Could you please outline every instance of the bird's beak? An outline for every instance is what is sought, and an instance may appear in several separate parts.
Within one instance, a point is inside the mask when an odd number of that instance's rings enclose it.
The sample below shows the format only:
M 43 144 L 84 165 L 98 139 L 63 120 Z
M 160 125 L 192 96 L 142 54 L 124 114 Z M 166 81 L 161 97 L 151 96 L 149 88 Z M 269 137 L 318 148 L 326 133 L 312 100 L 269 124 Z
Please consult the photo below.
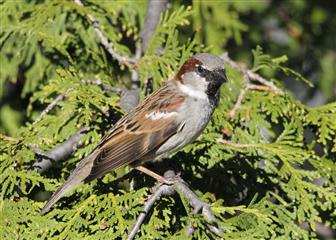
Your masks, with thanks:
M 218 69 L 217 71 L 216 69 L 217 80 L 218 78 L 219 82 L 223 83 L 228 81 L 226 74 L 226 73 L 225 69 Z

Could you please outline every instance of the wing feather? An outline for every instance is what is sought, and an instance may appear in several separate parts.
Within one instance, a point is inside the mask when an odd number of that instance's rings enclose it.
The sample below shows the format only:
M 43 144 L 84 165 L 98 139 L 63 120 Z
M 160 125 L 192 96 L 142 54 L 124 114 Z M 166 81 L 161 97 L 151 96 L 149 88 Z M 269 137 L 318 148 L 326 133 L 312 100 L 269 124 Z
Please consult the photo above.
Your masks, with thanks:
M 181 123 L 177 122 L 173 114 L 167 114 L 168 117 L 153 119 L 146 117 L 146 113 L 158 111 L 161 113 L 171 113 L 182 104 L 184 98 L 176 94 L 172 94 L 171 89 L 164 87 L 150 97 L 144 100 L 143 104 L 138 107 L 133 111 L 121 119 L 116 125 L 102 140 L 96 150 L 100 152 L 94 160 L 92 169 L 89 175 L 84 181 L 87 182 L 99 177 L 110 171 L 129 164 L 143 158 L 147 158 L 149 154 L 159 147 L 180 129 Z

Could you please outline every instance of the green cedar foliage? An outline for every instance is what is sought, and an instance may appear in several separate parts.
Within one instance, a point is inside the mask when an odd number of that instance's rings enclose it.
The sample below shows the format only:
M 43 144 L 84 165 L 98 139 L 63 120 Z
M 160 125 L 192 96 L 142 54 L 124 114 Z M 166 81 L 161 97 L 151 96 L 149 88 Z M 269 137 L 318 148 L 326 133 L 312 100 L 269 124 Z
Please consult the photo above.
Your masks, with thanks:
M 51 212 L 44 216 L 38 214 L 47 197 L 45 191 L 54 192 L 67 177 L 80 159 L 91 152 L 104 133 L 124 113 L 118 106 L 119 96 L 114 92 L 107 92 L 99 85 L 93 84 L 97 79 L 104 84 L 119 87 L 127 86 L 130 76 L 130 69 L 126 66 L 121 66 L 109 55 L 101 44 L 87 16 L 91 14 L 98 20 L 102 30 L 119 54 L 131 56 L 142 26 L 147 3 L 140 1 L 85 1 L 86 7 L 77 6 L 73 1 L 3 1 L 1 7 L 2 28 L 0 37 L 1 57 L 1 95 L 6 94 L 4 90 L 7 85 L 25 78 L 21 97 L 30 99 L 26 109 L 27 123 L 18 130 L 14 137 L 1 136 L 0 165 L 1 196 L 0 229 L 1 239 L 108 239 L 125 238 L 139 213 L 154 184 L 154 180 L 135 173 L 135 185 L 130 188 L 129 179 L 121 182 L 115 181 L 130 170 L 128 168 L 120 169 L 86 185 L 82 184 L 60 201 Z M 336 179 L 335 153 L 336 149 L 336 102 L 311 109 L 297 101 L 286 91 L 281 95 L 271 91 L 247 90 L 234 118 L 230 119 L 228 114 L 235 104 L 240 91 L 244 88 L 243 75 L 226 65 L 229 83 L 223 86 L 220 104 L 205 132 L 192 144 L 173 156 L 169 163 L 182 170 L 182 176 L 205 202 L 209 203 L 223 230 L 223 239 L 307 239 L 316 238 L 316 223 L 321 223 L 336 229 L 335 213 L 336 203 L 335 185 Z M 175 3 L 161 18 L 148 49 L 138 62 L 137 67 L 142 85 L 151 77 L 156 90 L 166 78 L 173 77 L 179 67 L 193 52 L 210 51 L 219 52 L 223 44 L 231 39 L 241 43 L 241 33 L 249 28 L 238 19 L 238 11 L 246 11 L 246 6 L 233 4 L 235 10 L 229 10 L 230 5 L 222 3 L 225 15 L 210 0 L 205 5 L 196 0 L 192 7 L 181 7 Z M 186 227 L 190 222 L 195 230 L 194 239 L 211 239 L 218 238 L 206 227 L 207 221 L 202 215 L 194 213 L 186 199 L 176 194 L 157 201 L 137 236 L 143 239 L 186 238 Z M 92 128 L 82 140 L 79 148 L 71 157 L 43 175 L 29 169 L 37 159 L 35 149 L 46 152 L 70 137 L 83 126 Z M 254 60 L 251 69 L 256 72 L 269 71 L 290 75 L 294 79 L 308 81 L 298 73 L 286 66 L 287 56 L 274 58 L 264 53 L 258 46 L 251 54 Z M 198 28 L 202 8 L 212 9 L 204 17 L 210 19 L 193 39 L 183 37 L 193 23 Z M 42 110 L 58 96 L 66 92 L 63 98 L 40 122 L 32 124 Z M 269 79 L 282 89 L 281 79 Z M 305 138 L 307 131 L 311 136 L 310 140 Z M 230 143 L 223 144 L 218 139 L 223 139 Z M 248 6 L 251 10 L 259 6 Z M 162 47 L 161 54 L 156 50 Z

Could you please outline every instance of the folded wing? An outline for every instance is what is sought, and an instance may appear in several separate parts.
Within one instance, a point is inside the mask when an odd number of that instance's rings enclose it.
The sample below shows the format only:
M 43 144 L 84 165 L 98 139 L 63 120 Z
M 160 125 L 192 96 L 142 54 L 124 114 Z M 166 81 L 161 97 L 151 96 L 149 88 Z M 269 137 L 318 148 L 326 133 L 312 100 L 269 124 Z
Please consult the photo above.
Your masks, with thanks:
M 136 161 L 142 158 L 148 158 L 148 155 L 160 146 L 179 130 L 181 123 L 176 120 L 176 109 L 182 104 L 184 97 L 179 95 L 169 94 L 169 88 L 162 88 L 160 91 L 146 99 L 143 104 L 119 121 L 115 127 L 103 138 L 96 150 L 99 152 L 93 163 L 91 171 L 85 182 L 88 182 L 103 175 L 108 172 Z

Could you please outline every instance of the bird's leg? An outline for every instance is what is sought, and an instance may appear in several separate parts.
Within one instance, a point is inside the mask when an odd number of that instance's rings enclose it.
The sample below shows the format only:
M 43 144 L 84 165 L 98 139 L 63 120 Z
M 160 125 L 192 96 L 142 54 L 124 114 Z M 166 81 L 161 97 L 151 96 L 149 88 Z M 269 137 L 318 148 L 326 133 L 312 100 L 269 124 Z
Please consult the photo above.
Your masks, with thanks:
M 137 169 L 137 170 L 142 172 L 152 177 L 158 181 L 158 182 L 163 183 L 169 185 L 171 185 L 175 183 L 175 181 L 174 180 L 170 180 L 152 171 L 145 167 L 141 166 L 138 166 L 134 168 Z

